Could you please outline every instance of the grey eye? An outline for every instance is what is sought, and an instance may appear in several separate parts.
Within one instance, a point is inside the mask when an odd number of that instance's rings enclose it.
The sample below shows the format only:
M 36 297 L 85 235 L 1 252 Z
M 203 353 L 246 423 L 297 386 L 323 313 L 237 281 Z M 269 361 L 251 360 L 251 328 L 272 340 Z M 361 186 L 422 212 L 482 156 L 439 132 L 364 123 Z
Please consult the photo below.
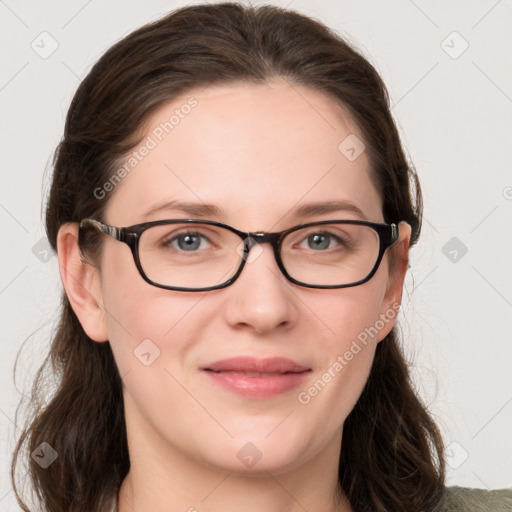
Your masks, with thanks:
M 193 234 L 184 234 L 186 235 L 181 235 L 176 238 L 178 246 L 181 250 L 189 251 L 198 249 L 201 243 L 201 237 Z
M 313 234 L 309 235 L 307 239 L 309 247 L 316 250 L 321 249 L 325 249 L 329 247 L 331 235 L 321 234 Z

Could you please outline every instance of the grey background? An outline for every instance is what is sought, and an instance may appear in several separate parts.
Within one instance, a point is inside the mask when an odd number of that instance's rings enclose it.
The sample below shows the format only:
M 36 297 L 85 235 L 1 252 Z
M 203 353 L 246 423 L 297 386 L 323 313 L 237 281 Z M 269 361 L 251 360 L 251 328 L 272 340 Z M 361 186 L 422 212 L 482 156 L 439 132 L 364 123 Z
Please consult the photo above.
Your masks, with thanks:
M 512 425 L 511 346 L 512 309 L 511 232 L 512 211 L 511 134 L 512 106 L 511 36 L 512 4 L 510 0 L 451 1 L 373 0 L 286 0 L 265 2 L 292 8 L 316 17 L 354 41 L 380 72 L 389 88 L 394 113 L 406 147 L 420 175 L 425 201 L 425 221 L 420 243 L 413 251 L 400 320 L 407 354 L 414 360 L 413 373 L 417 387 L 436 417 L 448 448 L 448 483 L 483 488 L 512 487 L 512 437 L 507 433 Z M 14 414 L 21 392 L 26 392 L 39 362 L 46 353 L 50 334 L 56 323 L 61 288 L 56 257 L 45 248 L 41 201 L 49 185 L 51 155 L 62 133 L 64 117 L 74 91 L 92 65 L 110 45 L 135 28 L 189 2 L 98 0 L 44 1 L 0 0 L 0 35 L 4 58 L 0 71 L 0 104 L 2 115 L 1 154 L 0 222 L 2 237 L 0 288 L 1 335 L 0 382 L 0 511 L 17 511 L 8 477 L 9 459 L 17 429 Z M 25 340 L 15 386 L 12 373 L 15 358 Z

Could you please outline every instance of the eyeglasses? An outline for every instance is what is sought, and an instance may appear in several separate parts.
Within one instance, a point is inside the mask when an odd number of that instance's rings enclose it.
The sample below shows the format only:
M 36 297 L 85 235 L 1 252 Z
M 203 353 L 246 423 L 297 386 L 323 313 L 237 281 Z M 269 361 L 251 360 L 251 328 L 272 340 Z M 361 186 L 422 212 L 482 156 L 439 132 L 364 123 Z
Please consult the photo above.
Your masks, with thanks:
M 386 250 L 399 238 L 398 225 L 354 220 L 329 220 L 302 224 L 281 232 L 263 233 L 242 232 L 230 226 L 214 221 L 187 219 L 154 221 L 121 228 L 110 226 L 93 219 L 85 219 L 80 222 L 79 235 L 80 246 L 85 241 L 86 231 L 92 228 L 128 245 L 131 249 L 136 266 L 143 279 L 150 284 L 164 289 L 180 291 L 206 291 L 224 288 L 234 283 L 241 273 L 246 263 L 254 260 L 262 250 L 259 244 L 268 243 L 272 245 L 277 264 L 283 274 L 290 282 L 304 287 L 326 289 L 350 287 L 365 283 L 375 274 Z

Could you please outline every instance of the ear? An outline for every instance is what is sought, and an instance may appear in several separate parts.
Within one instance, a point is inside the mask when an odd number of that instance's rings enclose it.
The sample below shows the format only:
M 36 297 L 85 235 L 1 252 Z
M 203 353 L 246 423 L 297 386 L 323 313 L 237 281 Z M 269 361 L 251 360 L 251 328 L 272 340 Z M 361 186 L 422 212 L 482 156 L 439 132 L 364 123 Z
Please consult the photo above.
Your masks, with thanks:
M 109 341 L 104 315 L 104 309 L 102 305 L 102 299 L 100 275 L 99 269 L 83 259 L 78 243 L 78 223 L 66 223 L 60 227 L 57 237 L 57 251 L 60 275 L 67 297 L 85 332 L 93 340 L 99 342 Z
M 406 273 L 408 267 L 411 232 L 411 227 L 407 222 L 403 221 L 398 224 L 399 234 L 399 238 L 388 251 L 393 251 L 388 255 L 389 269 L 389 275 L 388 282 L 383 300 L 379 318 L 386 325 L 380 330 L 378 341 L 380 341 L 387 336 L 395 324 L 400 307 L 402 298 L 403 285 Z

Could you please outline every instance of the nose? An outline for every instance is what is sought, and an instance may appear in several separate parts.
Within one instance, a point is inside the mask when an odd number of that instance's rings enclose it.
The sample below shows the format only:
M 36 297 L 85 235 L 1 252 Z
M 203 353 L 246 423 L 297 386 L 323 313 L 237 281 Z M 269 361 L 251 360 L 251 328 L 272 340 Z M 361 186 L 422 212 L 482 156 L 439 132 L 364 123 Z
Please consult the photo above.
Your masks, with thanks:
M 259 334 L 267 333 L 279 328 L 284 329 L 288 328 L 296 322 L 298 315 L 296 303 L 295 291 L 291 289 L 294 285 L 287 280 L 277 265 L 271 244 L 254 244 L 246 258 L 246 263 L 239 277 L 226 291 L 228 297 L 225 310 L 226 319 L 232 327 L 249 329 Z

